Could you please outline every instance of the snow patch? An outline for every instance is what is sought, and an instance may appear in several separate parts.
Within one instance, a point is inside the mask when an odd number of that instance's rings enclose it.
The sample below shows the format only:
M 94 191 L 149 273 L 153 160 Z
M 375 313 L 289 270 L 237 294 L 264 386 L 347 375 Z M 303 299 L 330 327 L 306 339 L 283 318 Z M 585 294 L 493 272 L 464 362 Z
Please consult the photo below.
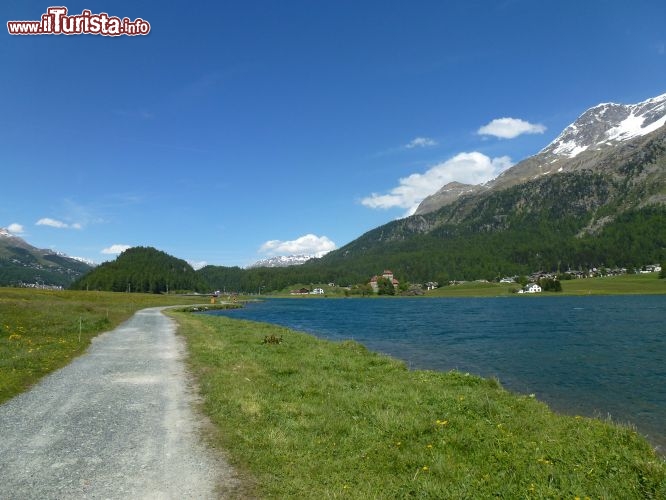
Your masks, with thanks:
M 617 125 L 606 132 L 607 139 L 611 141 L 622 141 L 645 135 L 654 131 L 666 124 L 666 115 L 652 123 L 644 127 L 643 124 L 645 120 L 645 116 L 637 116 L 632 113 L 631 115 Z
M 581 145 L 577 144 L 575 140 L 570 140 L 572 141 L 563 142 L 558 145 L 553 151 L 553 153 L 558 155 L 565 156 L 572 158 L 587 150 L 589 146 Z
M 589 149 L 600 149 L 625 141 L 649 134 L 666 125 L 666 93 L 636 104 L 627 105 L 612 103 L 604 103 L 591 108 L 584 113 L 573 123 L 568 126 L 550 145 L 543 149 L 541 153 L 551 154 L 573 158 Z
M 317 257 L 313 255 L 299 254 L 300 255 L 277 256 L 257 261 L 246 268 L 267 267 L 283 267 L 295 265 L 300 265 L 313 258 Z

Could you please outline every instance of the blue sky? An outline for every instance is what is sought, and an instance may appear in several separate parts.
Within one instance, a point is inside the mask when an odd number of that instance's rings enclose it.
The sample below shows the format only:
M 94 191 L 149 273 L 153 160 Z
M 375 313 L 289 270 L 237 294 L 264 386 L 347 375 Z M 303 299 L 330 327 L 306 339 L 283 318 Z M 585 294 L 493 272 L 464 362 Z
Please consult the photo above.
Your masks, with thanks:
M 348 1 L 223 1 L 216 2 L 90 1 L 66 2 L 70 15 L 84 11 L 149 21 L 152 31 L 146 36 L 53 35 L 0 37 L 0 94 L 3 100 L 0 124 L 0 224 L 34 245 L 101 262 L 128 246 L 152 246 L 194 263 L 244 266 L 271 255 L 321 252 L 342 246 L 371 229 L 410 212 L 423 197 L 450 181 L 484 182 L 510 165 L 541 150 L 584 110 L 601 102 L 634 103 L 666 92 L 666 2 L 658 1 Z M 52 3 L 21 0 L 5 0 L 0 7 L 3 21 L 39 20 Z

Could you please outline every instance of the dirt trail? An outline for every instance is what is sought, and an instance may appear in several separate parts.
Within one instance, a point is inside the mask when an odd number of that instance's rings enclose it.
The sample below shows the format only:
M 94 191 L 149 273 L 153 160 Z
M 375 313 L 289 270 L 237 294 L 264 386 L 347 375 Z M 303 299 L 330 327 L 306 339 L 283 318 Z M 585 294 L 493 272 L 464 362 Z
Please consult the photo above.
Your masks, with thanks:
M 200 441 L 201 421 L 193 409 L 194 398 L 183 363 L 185 350 L 182 340 L 175 336 L 175 324 L 157 308 L 141 310 L 125 324 L 96 338 L 87 353 L 46 378 L 31 390 L 0 406 L 0 499 L 127 498 L 176 499 L 201 498 L 219 498 L 226 491 L 234 491 L 237 481 L 231 468 Z

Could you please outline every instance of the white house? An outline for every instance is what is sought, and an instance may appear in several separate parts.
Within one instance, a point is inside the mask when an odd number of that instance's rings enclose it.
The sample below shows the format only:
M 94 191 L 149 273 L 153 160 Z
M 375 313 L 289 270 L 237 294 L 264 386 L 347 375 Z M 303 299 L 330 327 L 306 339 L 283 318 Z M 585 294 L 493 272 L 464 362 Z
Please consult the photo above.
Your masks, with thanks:
M 315 288 L 309 293 L 314 294 L 324 294 L 324 290 L 321 288 Z
M 525 293 L 541 293 L 542 289 L 538 284 L 532 283 L 525 287 Z

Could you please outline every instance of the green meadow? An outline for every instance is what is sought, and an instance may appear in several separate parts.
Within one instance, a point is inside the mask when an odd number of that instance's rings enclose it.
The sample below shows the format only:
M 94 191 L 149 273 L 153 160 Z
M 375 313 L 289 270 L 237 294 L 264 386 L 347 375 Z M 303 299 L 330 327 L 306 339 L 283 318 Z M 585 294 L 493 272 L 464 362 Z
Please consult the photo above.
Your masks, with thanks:
M 666 294 L 666 280 L 658 278 L 658 272 L 648 274 L 637 274 L 580 279 L 566 280 L 561 281 L 562 287 L 562 292 L 545 292 L 539 295 L 545 296 L 586 295 L 623 295 L 646 294 Z M 520 286 L 516 284 L 511 284 L 487 282 L 466 282 L 461 284 L 442 287 L 427 293 L 427 297 L 482 297 L 501 296 L 514 293 L 512 292 Z
M 51 291 L 34 289 L 0 288 L 0 403 L 27 389 L 45 375 L 68 364 L 72 359 L 85 351 L 93 337 L 116 326 L 129 318 L 139 309 L 155 306 L 180 304 L 203 300 L 200 296 L 196 298 L 142 294 L 131 294 L 104 292 Z
M 545 292 L 541 295 L 553 295 L 557 296 L 570 295 L 621 295 L 644 294 L 666 294 L 666 279 L 659 279 L 658 272 L 648 274 L 630 274 L 617 276 L 567 280 L 561 281 L 562 287 L 562 292 Z M 454 285 L 443 286 L 437 289 L 426 292 L 422 297 L 492 297 L 513 294 L 521 286 L 515 283 L 505 283 L 469 281 Z M 338 298 L 345 297 L 345 290 L 340 287 L 333 287 L 323 284 L 299 284 L 288 287 L 280 292 L 271 294 L 271 296 L 304 298 L 310 299 L 323 298 Z M 325 291 L 325 295 L 290 296 L 290 289 L 309 288 L 321 288 Z
M 504 390 L 497 381 L 457 372 L 409 371 L 402 362 L 369 351 L 360 344 L 348 341 L 335 343 L 273 325 L 173 311 L 190 348 L 190 368 L 199 382 L 205 411 L 218 429 L 210 439 L 227 453 L 235 467 L 243 473 L 249 488 L 242 494 L 264 498 L 471 498 L 531 498 L 650 499 L 666 498 L 666 464 L 634 429 L 590 418 L 558 415 L 533 397 L 517 395 Z
M 634 429 L 591 418 L 558 415 L 533 397 L 506 392 L 497 381 L 457 372 L 409 371 L 402 362 L 371 352 L 356 342 L 330 342 L 277 326 L 190 313 L 188 307 L 169 312 L 179 323 L 179 333 L 187 342 L 189 367 L 200 388 L 203 410 L 213 423 L 208 440 L 226 454 L 245 480 L 240 496 L 266 498 L 517 498 L 666 499 L 666 463 Z M 208 298 L 99 292 L 48 291 L 0 288 L 0 403 L 25 390 L 49 372 L 63 366 L 86 350 L 92 337 L 125 321 L 136 311 L 145 307 L 206 302 Z M 665 282 L 650 275 L 564 283 L 566 293 L 663 293 Z M 480 296 L 500 285 L 476 284 L 458 286 L 455 290 Z
M 569 295 L 624 295 L 647 294 L 666 294 L 666 279 L 659 279 L 658 273 L 651 273 L 649 274 L 636 274 L 572 280 L 562 282 L 563 293 Z

